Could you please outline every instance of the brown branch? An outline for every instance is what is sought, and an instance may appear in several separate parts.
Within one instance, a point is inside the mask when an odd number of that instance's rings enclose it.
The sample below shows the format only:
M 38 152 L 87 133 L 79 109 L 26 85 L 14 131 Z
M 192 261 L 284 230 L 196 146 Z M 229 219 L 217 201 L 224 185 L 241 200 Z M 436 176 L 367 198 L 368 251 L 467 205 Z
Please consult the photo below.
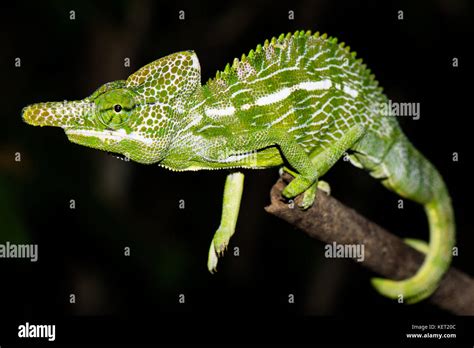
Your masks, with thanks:
M 408 278 L 414 274 L 423 261 L 423 254 L 408 246 L 399 238 L 362 216 L 352 209 L 345 206 L 334 198 L 319 190 L 314 206 L 306 211 L 293 207 L 286 202 L 282 200 L 281 192 L 290 176 L 285 174 L 284 180 L 280 179 L 273 187 L 271 191 L 271 205 L 265 208 L 267 212 L 287 221 L 313 238 L 318 239 L 326 243 L 351 244 L 359 244 L 364 245 L 364 260 L 360 262 L 363 266 L 384 277 L 398 280 Z M 460 271 L 451 267 L 441 282 L 437 290 L 428 300 L 439 307 L 452 313 L 460 315 L 474 315 L 474 279 Z

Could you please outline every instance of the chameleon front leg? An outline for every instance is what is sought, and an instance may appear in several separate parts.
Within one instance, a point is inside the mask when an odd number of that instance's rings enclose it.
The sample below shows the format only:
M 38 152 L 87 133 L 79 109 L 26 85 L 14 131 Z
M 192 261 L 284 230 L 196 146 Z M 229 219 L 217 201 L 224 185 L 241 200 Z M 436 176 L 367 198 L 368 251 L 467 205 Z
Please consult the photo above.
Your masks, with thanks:
M 222 212 L 220 225 L 215 233 L 209 249 L 208 262 L 208 268 L 211 273 L 214 273 L 216 269 L 218 261 L 218 257 L 222 256 L 223 252 L 227 247 L 230 239 L 234 233 L 237 221 L 243 189 L 244 179 L 244 174 L 240 172 L 233 172 L 228 175 L 226 179 L 224 191 Z
M 309 154 L 309 157 L 313 167 L 313 170 L 320 176 L 324 175 L 337 161 L 337 160 L 361 138 L 365 131 L 365 128 L 361 125 L 356 125 L 351 128 L 339 139 L 328 147 L 324 148 L 319 147 Z M 300 205 L 301 209 L 307 209 L 313 205 L 316 195 L 318 186 L 324 189 L 322 190 L 329 190 L 329 185 L 325 182 L 322 186 L 318 180 L 317 180 L 305 190 L 302 201 Z M 298 174 L 290 170 L 284 169 L 290 172 L 293 176 L 297 177 Z M 288 198 L 293 198 L 287 196 L 283 190 L 283 195 Z M 288 162 L 292 165 L 291 161 L 287 158 Z M 287 188 L 292 184 L 290 183 Z
M 273 131 L 268 134 L 269 139 L 272 144 L 278 146 L 282 155 L 285 159 L 295 171 L 295 177 L 285 188 L 282 193 L 283 196 L 290 199 L 295 197 L 309 189 L 314 185 L 317 185 L 319 173 L 312 161 L 301 145 L 300 145 L 285 132 L 277 131 Z

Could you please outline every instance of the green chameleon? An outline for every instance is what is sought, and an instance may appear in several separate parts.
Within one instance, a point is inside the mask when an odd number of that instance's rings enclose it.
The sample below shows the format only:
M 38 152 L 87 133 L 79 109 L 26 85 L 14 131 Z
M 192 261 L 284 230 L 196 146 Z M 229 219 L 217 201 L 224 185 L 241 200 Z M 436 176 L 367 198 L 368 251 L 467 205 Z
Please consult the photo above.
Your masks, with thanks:
M 106 83 L 84 100 L 33 104 L 23 109 L 22 117 L 27 124 L 62 127 L 69 140 L 74 143 L 123 155 L 137 162 L 148 164 L 154 163 L 174 171 L 192 171 L 206 169 L 232 169 L 225 182 L 221 223 L 213 238 L 209 251 L 208 268 L 212 272 L 216 269 L 218 257 L 224 252 L 235 230 L 243 188 L 244 176 L 238 168 L 264 168 L 281 166 L 295 177 L 283 191 L 283 197 L 290 199 L 302 194 L 299 207 L 308 209 L 314 202 L 319 179 L 346 153 L 352 164 L 366 170 L 388 188 L 399 195 L 424 205 L 430 228 L 430 244 L 416 240 L 406 240 L 410 245 L 426 254 L 424 263 L 413 277 L 399 281 L 377 278 L 371 281 L 381 294 L 394 299 L 402 295 L 406 303 L 414 303 L 431 296 L 450 264 L 454 242 L 454 219 L 449 195 L 441 176 L 429 161 L 413 147 L 400 128 L 396 119 L 382 113 L 382 106 L 389 102 L 371 73 L 349 48 L 324 34 L 297 31 L 266 42 L 227 66 L 205 85 L 201 85 L 200 63 L 194 51 L 179 52 L 159 59 L 145 66 L 124 80 Z

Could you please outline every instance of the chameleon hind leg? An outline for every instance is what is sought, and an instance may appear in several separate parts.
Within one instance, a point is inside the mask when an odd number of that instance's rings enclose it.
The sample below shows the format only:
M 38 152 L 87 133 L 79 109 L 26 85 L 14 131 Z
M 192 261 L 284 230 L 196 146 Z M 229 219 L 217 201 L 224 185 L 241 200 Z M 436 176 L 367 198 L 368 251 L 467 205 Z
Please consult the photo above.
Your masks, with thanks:
M 310 159 L 318 176 L 324 175 L 343 155 L 351 147 L 361 138 L 365 131 L 365 128 L 361 125 L 355 125 L 333 144 L 325 148 L 319 147 L 309 154 Z M 330 191 L 330 187 L 325 181 L 317 181 L 304 191 L 303 197 L 300 206 L 303 209 L 307 209 L 312 206 L 316 197 L 317 187 L 327 192 Z M 298 174 L 287 168 L 283 169 L 296 177 Z M 286 195 L 284 191 L 282 195 Z
M 244 179 L 244 174 L 240 172 L 235 172 L 227 175 L 224 191 L 222 212 L 220 225 L 215 233 L 210 246 L 208 258 L 208 270 L 213 274 L 216 270 L 219 255 L 221 256 L 227 247 L 230 239 L 234 233 L 238 217 L 243 189 Z

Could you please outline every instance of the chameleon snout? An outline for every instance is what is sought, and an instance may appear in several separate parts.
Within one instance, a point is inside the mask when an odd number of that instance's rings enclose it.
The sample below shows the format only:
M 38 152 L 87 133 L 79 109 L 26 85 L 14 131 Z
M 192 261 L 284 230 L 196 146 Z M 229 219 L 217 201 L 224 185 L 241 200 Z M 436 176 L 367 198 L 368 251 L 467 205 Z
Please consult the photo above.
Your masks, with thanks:
M 91 104 L 80 101 L 65 101 L 63 102 L 50 102 L 33 104 L 23 108 L 22 111 L 22 117 L 23 121 L 31 125 L 40 126 L 66 127 L 80 124 L 88 114 L 93 111 Z
M 23 121 L 30 125 L 39 126 L 61 126 L 60 121 L 60 109 L 57 103 L 39 103 L 37 104 L 30 105 L 22 109 L 22 115 Z
M 28 106 L 23 108 L 21 113 L 23 121 L 28 124 L 34 125 L 36 118 L 36 116 L 34 110 L 32 110 L 31 106 Z

